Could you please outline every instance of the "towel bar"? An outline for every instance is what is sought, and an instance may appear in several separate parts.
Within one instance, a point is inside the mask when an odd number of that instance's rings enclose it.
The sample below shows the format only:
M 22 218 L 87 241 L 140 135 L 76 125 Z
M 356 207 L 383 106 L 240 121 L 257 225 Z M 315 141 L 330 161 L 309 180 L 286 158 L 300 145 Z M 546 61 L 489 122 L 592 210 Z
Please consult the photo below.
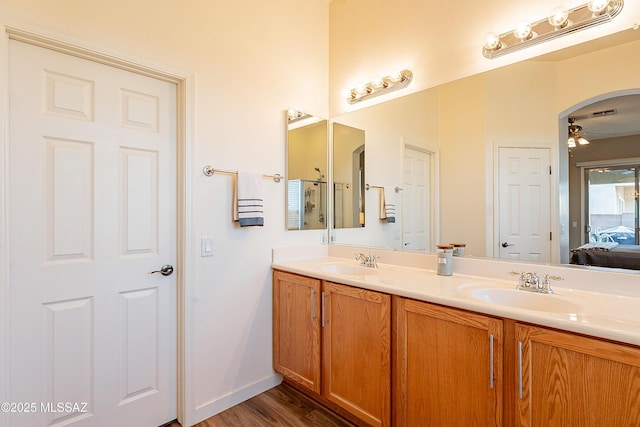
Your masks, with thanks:
M 232 171 L 214 168 L 209 165 L 203 166 L 203 174 L 206 176 L 211 176 L 216 173 L 227 174 L 237 175 L 239 173 L 236 171 Z M 273 179 L 275 183 L 279 183 L 283 177 L 277 173 L 273 175 L 263 175 L 263 178 L 268 179 Z
M 382 189 L 385 187 L 374 185 L 365 184 L 365 188 L 367 191 L 371 188 L 375 188 Z M 394 189 L 395 192 L 398 193 L 403 190 L 403 189 L 397 186 Z

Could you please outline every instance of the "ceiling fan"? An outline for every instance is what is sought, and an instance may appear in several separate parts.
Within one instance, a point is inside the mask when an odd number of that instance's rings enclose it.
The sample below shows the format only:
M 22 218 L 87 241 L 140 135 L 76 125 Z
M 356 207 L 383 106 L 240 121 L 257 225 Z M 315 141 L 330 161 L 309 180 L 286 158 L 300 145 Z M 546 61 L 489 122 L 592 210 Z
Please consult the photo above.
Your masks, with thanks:
M 578 145 L 585 145 L 590 144 L 588 140 L 579 134 L 583 127 L 575 123 L 575 118 L 570 118 L 567 120 L 569 121 L 568 132 L 568 138 L 567 143 L 569 148 L 574 148 Z

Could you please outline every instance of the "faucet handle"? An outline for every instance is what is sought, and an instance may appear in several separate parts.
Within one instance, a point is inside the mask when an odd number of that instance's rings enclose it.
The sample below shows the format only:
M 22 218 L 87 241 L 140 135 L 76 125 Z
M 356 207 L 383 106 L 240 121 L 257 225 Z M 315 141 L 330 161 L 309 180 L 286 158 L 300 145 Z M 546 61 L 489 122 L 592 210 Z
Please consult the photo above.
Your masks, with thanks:
M 545 293 L 551 294 L 555 294 L 552 288 L 551 287 L 551 280 L 564 280 L 561 276 L 557 276 L 553 275 L 545 274 L 544 278 L 542 282 L 541 291 Z
M 372 267 L 377 268 L 378 268 L 378 266 L 377 261 L 383 257 L 376 255 L 371 255 L 370 258 L 370 263 Z

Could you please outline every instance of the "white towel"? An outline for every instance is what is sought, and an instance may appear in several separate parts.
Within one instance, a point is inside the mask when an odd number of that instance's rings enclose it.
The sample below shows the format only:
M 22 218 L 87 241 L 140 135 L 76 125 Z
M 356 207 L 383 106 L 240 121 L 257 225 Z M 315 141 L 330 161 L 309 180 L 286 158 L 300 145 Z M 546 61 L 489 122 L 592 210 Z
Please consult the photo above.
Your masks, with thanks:
M 242 172 L 238 172 L 236 185 L 234 185 L 233 194 L 233 220 L 238 221 L 241 227 L 256 226 L 264 226 L 264 221 L 262 184 L 262 175 Z
M 396 196 L 395 187 L 386 186 L 381 190 L 380 205 L 380 219 L 386 219 L 388 223 L 396 223 Z

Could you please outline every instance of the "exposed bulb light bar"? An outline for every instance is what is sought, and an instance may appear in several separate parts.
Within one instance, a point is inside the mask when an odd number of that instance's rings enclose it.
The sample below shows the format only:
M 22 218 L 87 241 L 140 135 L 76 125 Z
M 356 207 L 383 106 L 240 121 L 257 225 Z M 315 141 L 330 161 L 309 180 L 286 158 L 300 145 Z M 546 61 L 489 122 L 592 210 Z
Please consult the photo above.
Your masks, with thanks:
M 371 82 L 362 85 L 349 91 L 347 97 L 347 103 L 352 104 L 377 96 L 393 91 L 407 87 L 411 82 L 413 78 L 413 73 L 409 70 L 403 70 L 403 71 L 391 74 L 391 75 L 375 79 Z
M 563 36 L 575 32 L 602 24 L 610 21 L 621 12 L 624 5 L 624 0 L 593 0 L 580 6 L 569 9 L 562 6 L 553 9 L 548 17 L 530 24 L 525 22 L 517 25 L 514 30 L 500 34 L 490 33 L 485 37 L 483 48 L 483 55 L 490 59 Z

